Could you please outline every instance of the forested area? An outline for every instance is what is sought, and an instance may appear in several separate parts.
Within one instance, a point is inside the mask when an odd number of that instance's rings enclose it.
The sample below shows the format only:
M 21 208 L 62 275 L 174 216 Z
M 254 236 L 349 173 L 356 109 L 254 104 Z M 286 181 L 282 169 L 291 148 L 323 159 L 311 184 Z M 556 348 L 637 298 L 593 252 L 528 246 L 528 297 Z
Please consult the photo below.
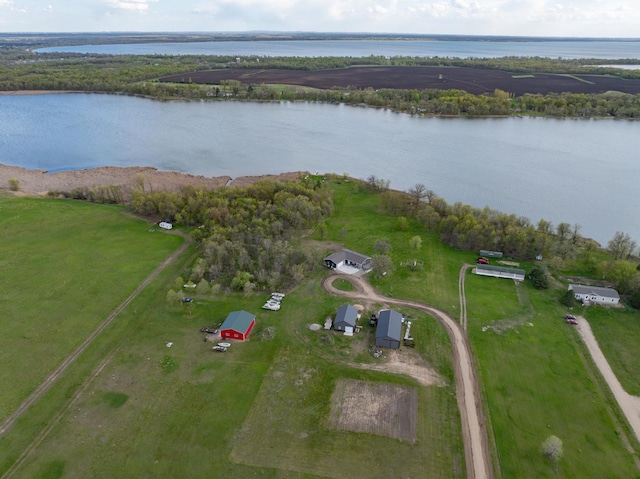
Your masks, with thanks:
M 464 91 L 435 89 L 413 90 L 338 87 L 326 90 L 277 85 L 247 84 L 232 80 L 216 85 L 179 84 L 158 82 L 160 77 L 191 72 L 227 68 L 257 68 L 317 69 L 338 68 L 360 65 L 447 66 L 498 69 L 524 74 L 534 72 L 597 74 L 633 78 L 640 78 L 640 70 L 622 70 L 592 66 L 616 61 L 589 59 L 569 60 L 510 57 L 495 59 L 461 59 L 370 56 L 361 58 L 343 57 L 258 57 L 238 59 L 229 56 L 101 55 L 34 53 L 26 49 L 0 48 L 0 91 L 33 90 L 80 91 L 131 94 L 166 100 L 319 101 L 379 107 L 416 115 L 435 115 L 456 116 L 533 115 L 560 117 L 584 117 L 640 118 L 640 95 L 612 93 L 598 94 L 578 94 L 570 93 L 514 96 L 499 89 L 489 94 L 474 95 Z M 639 60 L 624 60 L 631 64 Z
M 381 195 L 381 204 L 384 212 L 406 219 L 410 218 L 418 221 L 428 230 L 438 232 L 442 241 L 455 249 L 475 251 L 483 250 L 500 251 L 509 257 L 525 260 L 533 260 L 541 256 L 553 271 L 559 272 L 569 265 L 579 265 L 580 270 L 600 279 L 604 285 L 615 285 L 620 294 L 624 295 L 634 307 L 640 308 L 640 263 L 637 250 L 638 244 L 627 234 L 618 231 L 604 248 L 593 240 L 584 237 L 580 234 L 581 226 L 564 222 L 554 225 L 543 219 L 534 224 L 529 218 L 505 213 L 488 208 L 476 208 L 458 202 L 452 205 L 422 184 L 416 184 L 405 192 L 390 190 L 384 180 L 371 176 L 366 181 L 366 189 Z
M 201 255 L 191 270 L 188 280 L 199 283 L 203 280 L 207 283 L 216 283 L 234 290 L 249 292 L 257 288 L 279 289 L 293 286 L 302 280 L 307 273 L 323 261 L 301 245 L 301 236 L 331 214 L 333 207 L 329 191 L 321 187 L 319 182 L 302 179 L 298 182 L 281 182 L 265 180 L 246 187 L 223 187 L 213 190 L 204 190 L 186 187 L 179 192 L 145 191 L 141 188 L 132 192 L 130 206 L 134 213 L 149 217 L 170 218 L 179 224 L 193 227 L 191 234 L 201 250 Z

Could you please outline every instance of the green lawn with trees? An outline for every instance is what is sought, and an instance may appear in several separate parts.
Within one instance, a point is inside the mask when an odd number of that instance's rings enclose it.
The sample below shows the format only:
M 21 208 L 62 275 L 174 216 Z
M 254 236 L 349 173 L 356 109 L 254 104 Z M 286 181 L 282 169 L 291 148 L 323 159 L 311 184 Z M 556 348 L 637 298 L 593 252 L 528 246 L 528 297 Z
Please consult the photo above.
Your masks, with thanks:
M 324 294 L 319 283 L 327 273 L 321 258 L 343 245 L 381 260 L 368 279 L 384 295 L 428 303 L 459 317 L 458 276 L 463 263 L 475 263 L 478 238 L 493 238 L 492 249 L 504 247 L 528 274 L 535 263 L 553 276 L 546 289 L 537 289 L 530 280 L 516 286 L 511 280 L 466 275 L 468 330 L 477 365 L 498 477 L 640 477 L 631 452 L 640 449 L 574 329 L 561 318 L 568 308 L 560 303 L 569 276 L 600 270 L 601 263 L 611 261 L 611 253 L 601 248 L 586 255 L 578 227 L 553 227 L 542 220 L 536 228 L 516 216 L 451 204 L 418 185 L 406 194 L 389 190 L 384 179 L 354 180 L 345 175 L 301 178 L 297 184 L 262 183 L 244 188 L 222 188 L 218 191 L 135 194 L 130 209 L 155 217 L 168 208 L 184 227 L 192 228 L 194 245 L 145 289 L 46 394 L 2 438 L 0 473 L 10 471 L 13 477 L 166 477 L 321 477 L 350 478 L 362 473 L 381 478 L 401 469 L 410 477 L 466 477 L 449 339 L 439 323 L 423 314 L 402 310 L 413 321 L 414 352 L 442 378 L 441 386 L 422 386 L 409 377 L 366 369 L 380 361 L 369 353 L 373 332 L 365 322 L 362 332 L 352 338 L 309 328 L 310 323 L 322 324 L 346 300 Z M 2 296 L 23 299 L 11 303 L 16 321 L 5 320 L 13 333 L 11 380 L 21 383 L 20 374 L 30 375 L 35 363 L 18 359 L 33 354 L 25 346 L 27 340 L 44 346 L 34 355 L 53 367 L 157 265 L 182 239 L 150 230 L 146 223 L 123 215 L 123 208 L 72 201 L 5 197 L 1 200 L 3 228 L 17 238 L 3 258 L 5 271 L 23 265 L 22 276 L 2 281 Z M 415 443 L 364 433 L 338 431 L 327 426 L 332 392 L 342 379 L 411 387 L 418 396 Z M 613 367 L 631 393 L 638 378 L 634 338 L 640 336 L 639 311 L 626 307 L 615 310 L 591 309 L 586 313 Z M 198 330 L 219 325 L 229 312 L 239 309 L 257 313 L 257 325 L 246 343 L 234 343 L 226 353 L 214 352 Z M 260 309 L 275 287 L 287 293 L 279 312 Z M 9 413 L 20 396 L 3 391 L 1 398 Z M 540 264 L 528 255 L 542 247 L 548 262 Z M 190 280 L 192 303 L 180 302 Z M 26 299 L 52 300 L 59 312 L 53 307 Z M 54 358 L 44 344 L 58 349 Z M 36 328 L 46 319 L 47 331 Z M 72 280 L 75 288 L 59 285 Z M 364 318 L 381 305 L 373 305 Z

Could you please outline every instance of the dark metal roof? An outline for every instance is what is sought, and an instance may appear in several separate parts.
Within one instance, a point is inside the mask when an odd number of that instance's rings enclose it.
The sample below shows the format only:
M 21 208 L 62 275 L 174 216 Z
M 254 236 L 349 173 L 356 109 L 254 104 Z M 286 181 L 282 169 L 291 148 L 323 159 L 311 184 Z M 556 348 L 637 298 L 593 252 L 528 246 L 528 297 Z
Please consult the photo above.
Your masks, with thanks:
M 344 323 L 348 326 L 355 327 L 357 319 L 357 309 L 351 305 L 347 304 L 340 307 L 337 311 L 336 317 L 333 325 Z
M 376 339 L 385 338 L 400 341 L 401 337 L 402 315 L 396 311 L 392 310 L 382 310 L 379 314 L 376 332 Z

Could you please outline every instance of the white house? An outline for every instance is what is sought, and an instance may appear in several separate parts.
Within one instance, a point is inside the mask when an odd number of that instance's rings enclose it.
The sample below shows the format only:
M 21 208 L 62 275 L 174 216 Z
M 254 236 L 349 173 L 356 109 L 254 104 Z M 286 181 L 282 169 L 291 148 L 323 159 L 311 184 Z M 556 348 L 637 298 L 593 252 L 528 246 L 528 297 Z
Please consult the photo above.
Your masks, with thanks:
M 574 292 L 576 300 L 581 301 L 585 306 L 594 303 L 604 305 L 618 305 L 620 297 L 616 289 L 599 287 L 589 286 L 570 284 L 568 288 Z
M 342 250 L 332 254 L 324 259 L 325 266 L 332 269 L 338 269 L 343 266 L 346 266 L 366 271 L 368 271 L 374 266 L 371 258 L 367 256 L 348 249 L 342 249 Z

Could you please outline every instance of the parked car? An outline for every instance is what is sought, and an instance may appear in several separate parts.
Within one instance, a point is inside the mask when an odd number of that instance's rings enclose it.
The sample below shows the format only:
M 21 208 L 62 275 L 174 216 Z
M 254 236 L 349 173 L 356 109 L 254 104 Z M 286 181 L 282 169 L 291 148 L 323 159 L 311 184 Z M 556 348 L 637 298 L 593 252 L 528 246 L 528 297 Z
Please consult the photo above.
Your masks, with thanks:
M 489 264 L 489 260 L 487 258 L 483 257 L 479 257 L 477 260 L 477 263 L 480 264 Z
M 576 319 L 566 319 L 566 322 L 571 325 L 577 325 L 578 323 Z
M 185 303 L 189 303 L 193 302 L 193 299 L 189 297 L 184 297 L 183 299 L 182 297 L 182 302 Z
M 564 319 L 568 320 L 571 319 L 575 320 L 577 318 L 574 315 L 570 314 L 565 314 L 564 317 Z

